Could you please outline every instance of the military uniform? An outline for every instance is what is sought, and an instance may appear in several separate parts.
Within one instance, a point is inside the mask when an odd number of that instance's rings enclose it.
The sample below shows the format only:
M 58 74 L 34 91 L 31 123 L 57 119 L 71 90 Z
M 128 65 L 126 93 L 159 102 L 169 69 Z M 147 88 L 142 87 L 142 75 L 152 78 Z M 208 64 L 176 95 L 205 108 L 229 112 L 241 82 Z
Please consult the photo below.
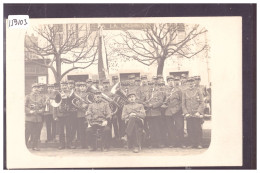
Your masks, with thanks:
M 108 120 L 108 125 L 102 128 L 102 140 L 105 148 L 109 148 L 110 144 L 111 134 L 111 129 L 109 124 L 112 117 L 111 115 L 111 111 L 108 103 L 104 101 L 100 100 L 102 101 L 95 101 L 94 103 L 90 104 L 86 113 L 88 122 L 89 121 L 94 120 L 101 117 Z M 88 143 L 92 148 L 96 149 L 95 142 L 95 127 L 91 127 L 93 126 L 89 127 L 88 127 L 86 131 Z M 98 90 L 97 92 L 99 92 Z
M 194 147 L 198 147 L 201 145 L 202 139 L 202 131 L 203 115 L 204 107 L 202 94 L 199 89 L 193 86 L 185 90 L 182 95 L 182 109 L 187 121 L 188 144 Z M 189 82 L 193 82 L 193 79 L 189 79 Z
M 25 136 L 26 146 L 29 147 L 28 143 L 29 141 L 30 136 L 31 137 L 32 145 L 32 149 L 35 150 L 39 150 L 38 147 L 38 142 L 40 139 L 41 129 L 42 121 L 42 117 L 45 106 L 45 98 L 40 94 L 36 92 L 33 92 L 31 93 L 25 97 Z M 32 85 L 32 88 L 35 88 L 39 86 L 36 83 Z
M 50 97 L 52 97 L 52 92 L 48 92 L 46 95 L 46 105 L 44 113 L 44 119 L 46 124 L 47 138 L 47 142 L 49 142 L 56 139 L 56 130 L 57 126 L 56 125 L 56 121 L 54 121 L 53 114 L 54 109 L 50 104 Z M 53 87 L 54 89 L 54 85 L 52 84 L 47 85 L 48 88 Z
M 177 87 L 168 85 L 166 88 L 165 93 L 166 91 L 166 99 L 165 101 L 168 107 L 166 108 L 165 113 L 166 125 L 167 129 L 168 139 L 169 146 L 178 146 L 183 145 L 184 137 L 184 118 L 182 115 L 182 94 L 181 90 Z M 167 81 L 170 79 L 175 79 L 172 77 L 168 77 Z
M 84 100 L 86 102 L 87 93 L 83 91 L 79 91 L 75 93 L 77 97 L 83 99 L 79 105 L 80 108 L 77 108 L 76 117 L 77 134 L 77 138 L 80 142 L 80 147 L 82 148 L 86 148 L 86 135 L 85 131 L 86 129 L 85 120 L 86 122 L 85 113 L 86 112 L 88 105 L 82 101 Z M 85 82 L 81 82 L 77 85 L 81 86 L 82 85 L 86 85 L 86 83 Z
M 135 80 L 135 75 L 129 75 L 128 79 L 129 78 L 128 88 L 126 89 L 128 89 L 128 93 L 135 93 L 135 95 L 138 89 L 138 86 L 135 85 L 133 81 Z
M 142 104 L 134 103 L 130 103 L 126 105 L 124 105 L 122 113 L 122 118 L 127 124 L 126 131 L 128 143 L 129 149 L 133 145 L 134 148 L 138 147 L 139 148 L 138 150 L 134 150 L 134 152 L 138 152 L 139 149 L 140 151 L 142 141 L 143 125 L 143 121 L 146 115 L 145 112 L 144 108 Z M 131 93 L 127 96 L 136 95 L 133 93 Z
M 72 85 L 75 87 L 69 88 L 69 93 L 70 97 L 68 99 L 68 108 L 69 120 L 69 124 L 68 124 L 71 134 L 72 141 L 76 138 L 77 128 L 78 128 L 77 121 L 77 109 L 72 103 L 72 97 L 74 92 L 76 92 L 76 83 L 72 80 L 68 80 L 68 85 Z M 72 143 L 70 148 L 75 148 L 75 147 Z
M 69 98 L 68 98 L 71 92 L 71 91 L 67 90 L 62 90 L 60 91 L 64 97 L 62 100 L 61 105 L 57 108 L 54 109 L 54 119 L 57 119 L 58 126 L 59 140 L 60 144 L 59 149 L 65 149 L 65 147 L 71 148 L 73 138 L 72 135 L 70 118 L 69 109 Z M 67 82 L 61 82 L 61 84 L 67 84 Z M 66 128 L 66 132 L 65 134 L 65 130 Z
M 163 145 L 164 137 L 164 136 L 163 132 L 161 128 L 163 123 L 163 119 L 161 111 L 161 107 L 163 103 L 164 99 L 164 92 L 157 89 L 156 89 L 150 92 L 145 104 L 145 105 L 147 108 L 146 117 L 149 128 L 149 132 L 152 146 L 157 147 L 160 145 Z

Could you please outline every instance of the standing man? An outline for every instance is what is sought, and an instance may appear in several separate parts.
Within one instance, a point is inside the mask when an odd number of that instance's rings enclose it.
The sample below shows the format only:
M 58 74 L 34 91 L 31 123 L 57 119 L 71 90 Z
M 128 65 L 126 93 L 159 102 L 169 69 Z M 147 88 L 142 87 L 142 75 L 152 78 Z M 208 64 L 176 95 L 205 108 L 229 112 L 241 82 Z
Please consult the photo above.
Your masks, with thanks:
M 63 82 L 60 82 L 61 89 L 60 91 L 62 100 L 60 105 L 57 110 L 57 113 L 54 114 L 54 119 L 58 121 L 58 129 L 60 146 L 59 147 L 60 150 L 67 148 L 73 148 L 75 147 L 71 147 L 72 141 L 72 137 L 70 125 L 70 116 L 68 111 L 69 109 L 69 100 L 68 102 L 70 92 L 68 89 L 68 83 L 65 81 L 61 81 Z M 66 134 L 65 132 L 66 130 Z
M 124 105 L 122 113 L 122 120 L 124 120 L 125 121 L 127 125 L 126 130 L 128 144 L 128 148 L 132 148 L 133 146 L 133 152 L 137 153 L 141 150 L 143 131 L 143 124 L 145 115 L 145 111 L 143 105 L 135 102 L 136 96 L 135 98 L 135 93 L 129 93 L 127 96 L 129 103 L 130 104 Z
M 100 82 L 97 78 L 96 80 L 93 80 L 93 85 L 98 89 L 102 89 L 102 86 L 100 86 Z
M 140 77 L 135 77 L 134 88 L 133 86 L 132 92 L 135 92 L 136 96 L 135 94 L 136 98 L 136 102 L 140 103 L 140 99 L 141 95 L 140 91 L 141 89 L 141 81 Z
M 194 77 L 195 83 L 195 87 L 199 88 L 203 96 L 203 98 L 207 97 L 208 94 L 207 93 L 206 87 L 202 85 L 200 85 L 201 79 L 201 77 L 200 76 L 196 76 Z
M 109 123 L 111 123 L 111 111 L 108 103 L 102 100 L 101 97 L 101 91 L 97 90 L 95 93 L 94 98 L 95 102 L 89 105 L 88 109 L 86 113 L 86 117 L 88 122 L 90 123 L 86 131 L 87 139 L 89 142 L 90 150 L 93 151 L 97 149 L 96 146 L 97 148 L 95 141 L 96 141 L 96 137 L 95 135 L 97 128 L 96 130 L 95 126 L 91 126 L 91 122 L 97 121 L 98 120 L 107 120 L 107 124 L 105 124 L 105 121 L 103 121 L 102 125 L 104 125 L 101 130 L 102 135 L 102 143 L 104 147 L 104 151 L 106 151 L 109 149 L 111 140 L 111 129 Z
M 162 106 L 164 98 L 164 93 L 158 88 L 150 91 L 149 95 L 144 104 L 147 109 L 146 118 L 147 116 L 147 121 L 149 128 L 149 132 L 151 140 L 151 146 L 155 148 L 159 147 L 163 147 L 163 137 L 161 128 L 162 120 L 161 106 Z
M 25 138 L 26 146 L 29 148 L 28 142 L 29 144 L 29 138 L 31 138 L 32 144 L 32 150 L 34 150 L 39 151 L 40 149 L 38 147 L 38 143 L 40 139 L 41 130 L 42 124 L 42 118 L 45 106 L 45 99 L 39 92 L 39 86 L 37 83 L 33 83 L 35 84 L 32 84 L 32 92 L 28 95 L 25 98 L 25 111 L 26 115 L 25 120 Z
M 77 128 L 77 108 L 72 104 L 72 100 L 71 99 L 74 93 L 75 91 L 76 93 L 75 84 L 74 80 L 68 80 L 68 93 L 69 91 L 68 106 L 69 122 L 69 126 L 71 134 L 72 142 L 71 147 L 69 148 L 73 149 L 76 147 L 73 144 L 73 140 L 75 139 Z
M 149 87 L 147 77 L 146 75 L 142 75 L 141 78 L 141 86 L 140 86 L 138 91 L 139 99 L 139 103 L 143 104 L 145 100 L 148 96 L 149 92 Z
M 45 89 L 46 85 L 43 83 L 38 83 L 39 89 L 39 93 L 41 96 L 42 97 L 43 97 L 46 102 L 47 99 L 47 95 L 45 94 L 47 94 Z M 41 128 L 40 133 L 41 133 L 44 123 L 45 119 L 44 121 L 44 111 L 42 115 L 41 113 L 42 119 Z
M 48 84 L 47 87 L 46 101 L 46 105 L 44 115 L 45 113 L 44 117 L 46 125 L 47 137 L 47 141 L 45 142 L 51 142 L 53 139 L 55 142 L 56 138 L 56 122 L 54 121 L 53 114 L 53 108 L 51 104 L 50 106 L 50 99 L 53 95 L 54 89 L 54 85 L 52 84 Z
M 79 82 L 79 92 L 76 92 L 75 95 L 76 95 L 76 99 L 78 99 L 78 102 L 75 104 L 79 105 L 77 107 L 77 118 L 76 122 L 77 130 L 77 136 L 80 142 L 80 147 L 78 147 L 83 149 L 87 147 L 86 140 L 86 132 L 85 134 L 86 126 L 85 121 L 86 121 L 85 117 L 85 113 L 87 109 L 88 105 L 86 100 L 87 95 L 86 90 L 86 82 Z
M 118 76 L 114 75 L 116 76 L 112 76 L 112 86 L 114 86 L 117 82 L 118 84 L 119 80 Z
M 136 90 L 135 83 L 135 76 L 136 75 L 132 74 L 128 76 L 128 93 L 136 92 L 136 91 L 135 88 Z
M 166 96 L 165 103 L 167 106 L 165 113 L 166 123 L 168 138 L 169 146 L 170 148 L 175 147 L 183 146 L 184 138 L 184 118 L 182 115 L 182 93 L 180 89 L 176 86 L 173 84 L 177 83 L 173 80 L 178 80 L 178 78 L 175 79 L 173 76 L 167 76 L 167 82 L 168 84 L 166 88 Z
M 201 143 L 202 145 L 202 125 L 204 121 L 203 120 L 203 113 L 204 109 L 203 98 L 202 94 L 199 88 L 195 87 L 194 83 L 194 79 L 190 78 L 189 80 L 188 78 L 189 88 L 184 91 L 182 95 L 182 106 L 183 114 L 184 114 L 187 121 L 188 144 L 190 148 L 191 147 L 198 148 L 202 148 Z
M 87 79 L 86 81 L 86 85 L 87 89 L 86 87 L 86 92 L 90 90 L 89 89 L 92 85 L 93 84 L 92 79 Z

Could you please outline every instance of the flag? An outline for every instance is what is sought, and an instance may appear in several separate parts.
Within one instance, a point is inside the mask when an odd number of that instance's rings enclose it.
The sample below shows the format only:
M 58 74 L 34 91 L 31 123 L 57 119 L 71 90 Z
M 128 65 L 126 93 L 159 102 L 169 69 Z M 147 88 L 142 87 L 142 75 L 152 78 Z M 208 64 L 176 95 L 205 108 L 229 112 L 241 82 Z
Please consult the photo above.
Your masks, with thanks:
M 99 28 L 99 35 L 98 52 L 98 69 L 99 79 L 101 82 L 105 79 L 108 79 L 109 75 L 108 67 L 108 63 L 106 53 L 105 42 L 104 44 L 103 29 L 101 25 Z

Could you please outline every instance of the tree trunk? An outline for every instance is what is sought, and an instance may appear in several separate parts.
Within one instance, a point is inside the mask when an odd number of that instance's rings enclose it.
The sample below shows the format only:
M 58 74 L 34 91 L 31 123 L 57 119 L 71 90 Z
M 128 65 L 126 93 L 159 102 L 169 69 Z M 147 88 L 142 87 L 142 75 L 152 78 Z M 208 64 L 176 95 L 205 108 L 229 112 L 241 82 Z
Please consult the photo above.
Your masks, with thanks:
M 158 62 L 157 73 L 157 75 L 163 75 L 163 72 L 165 59 L 161 58 L 160 59 Z
M 56 55 L 56 73 L 57 71 L 56 76 L 56 83 L 59 83 L 61 80 L 61 62 L 60 55 Z

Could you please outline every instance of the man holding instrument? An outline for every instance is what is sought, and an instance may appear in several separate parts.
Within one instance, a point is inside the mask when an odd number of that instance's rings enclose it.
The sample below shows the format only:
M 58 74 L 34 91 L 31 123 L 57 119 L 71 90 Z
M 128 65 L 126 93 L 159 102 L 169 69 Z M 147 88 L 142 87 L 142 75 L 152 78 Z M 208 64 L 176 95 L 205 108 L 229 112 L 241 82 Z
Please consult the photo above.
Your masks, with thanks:
M 34 150 L 39 151 L 38 144 L 40 137 L 41 132 L 42 116 L 45 106 L 45 99 L 39 92 L 39 86 L 37 83 L 33 83 L 35 84 L 32 84 L 32 92 L 28 95 L 26 96 L 25 101 L 25 111 L 26 115 L 25 120 L 25 136 L 26 146 L 29 147 L 28 142 L 29 144 L 29 138 L 31 138 L 32 144 L 32 150 Z
M 111 134 L 111 130 L 110 126 L 111 120 L 111 111 L 108 103 L 102 99 L 101 91 L 97 90 L 95 93 L 94 98 L 95 102 L 89 105 L 88 109 L 86 113 L 87 123 L 88 121 L 88 127 L 86 130 L 86 132 L 88 143 L 90 147 L 90 151 L 93 151 L 97 149 L 97 147 L 95 141 L 97 140 L 95 135 L 96 133 L 97 128 L 100 128 L 101 130 L 102 145 L 104 146 L 104 151 L 107 151 L 110 146 Z

